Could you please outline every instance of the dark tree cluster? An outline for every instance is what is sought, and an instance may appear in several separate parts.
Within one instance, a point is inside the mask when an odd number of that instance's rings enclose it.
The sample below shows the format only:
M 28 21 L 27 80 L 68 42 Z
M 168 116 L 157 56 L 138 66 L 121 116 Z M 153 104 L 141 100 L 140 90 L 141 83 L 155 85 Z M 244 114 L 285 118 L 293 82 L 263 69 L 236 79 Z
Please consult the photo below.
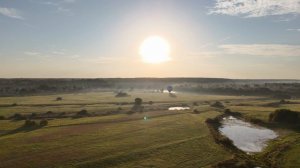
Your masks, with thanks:
M 295 124 L 300 123 L 300 113 L 295 111 L 292 111 L 288 109 L 280 109 L 278 110 L 277 110 L 269 115 L 269 121 L 272 122 L 286 123 L 291 124 Z

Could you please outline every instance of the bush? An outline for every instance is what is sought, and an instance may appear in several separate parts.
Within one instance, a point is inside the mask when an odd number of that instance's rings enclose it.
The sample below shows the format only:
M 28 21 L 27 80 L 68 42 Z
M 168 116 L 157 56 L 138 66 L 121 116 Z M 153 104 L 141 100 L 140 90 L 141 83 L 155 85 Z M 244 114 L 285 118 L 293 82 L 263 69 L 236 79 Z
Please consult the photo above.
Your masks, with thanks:
M 224 108 L 225 107 L 221 102 L 217 101 L 211 105 L 211 107 L 220 108 Z
M 17 106 L 17 103 L 14 103 L 10 106 Z
M 64 99 L 62 97 L 58 97 L 57 96 L 56 101 L 62 101 Z
M 216 118 L 213 119 L 209 118 L 208 119 L 207 118 L 205 122 L 209 124 L 220 124 L 219 120 Z
M 24 127 L 36 127 L 37 125 L 38 124 L 34 121 L 30 120 L 26 120 L 24 124 Z
M 198 106 L 199 104 L 197 102 L 193 102 L 193 106 Z
M 192 111 L 196 114 L 197 114 L 201 113 L 196 109 L 195 109 Z
M 291 95 L 285 94 L 277 94 L 273 96 L 274 98 L 279 99 L 290 99 L 293 97 Z
M 131 115 L 135 113 L 135 112 L 131 110 L 126 113 L 129 115 Z
M 34 118 L 38 115 L 36 113 L 32 113 L 30 116 L 30 118 Z
M 250 121 L 251 123 L 258 124 L 262 124 L 265 123 L 261 120 L 256 118 L 251 118 Z
M 0 120 L 5 120 L 5 117 L 4 116 L 0 116 Z
M 143 101 L 141 98 L 135 98 L 134 106 L 133 106 L 131 110 L 134 112 L 143 112 L 144 108 L 142 105 Z
M 131 111 L 136 112 L 143 112 L 144 110 L 144 106 L 138 105 L 134 105 L 131 110 Z
M 229 115 L 237 117 L 241 117 L 243 115 L 241 113 L 237 112 L 233 112 L 229 109 L 225 109 L 224 112 L 226 115 Z
M 52 115 L 54 113 L 51 111 L 46 112 L 47 115 Z
M 15 120 L 23 120 L 27 118 L 21 114 L 17 113 L 15 113 L 11 118 Z
M 127 93 L 123 92 L 118 92 L 116 96 L 115 94 L 115 97 L 128 97 L 129 95 Z
M 275 122 L 288 123 L 295 124 L 299 122 L 300 122 L 300 116 L 298 112 L 293 111 L 286 109 L 281 109 L 277 110 L 269 115 L 269 121 L 271 122 Z
M 282 99 L 281 101 L 280 99 L 280 104 L 284 104 L 288 102 L 284 99 Z
M 45 113 L 45 117 L 53 117 L 54 113 L 51 111 L 49 111 Z
M 224 113 L 227 114 L 231 114 L 233 112 L 229 109 L 225 109 Z
M 59 116 L 63 116 L 66 115 L 66 112 L 63 112 L 59 113 Z
M 48 121 L 44 119 L 42 120 L 41 120 L 39 125 L 42 126 L 40 127 L 47 126 L 48 125 Z
M 142 105 L 143 100 L 140 98 L 136 98 L 134 104 L 138 106 Z
M 153 105 L 155 103 L 153 101 L 149 101 L 149 105 Z
M 85 116 L 88 116 L 90 114 L 87 112 L 88 111 L 84 109 L 80 111 L 77 113 L 77 116 L 83 116 L 81 117 Z

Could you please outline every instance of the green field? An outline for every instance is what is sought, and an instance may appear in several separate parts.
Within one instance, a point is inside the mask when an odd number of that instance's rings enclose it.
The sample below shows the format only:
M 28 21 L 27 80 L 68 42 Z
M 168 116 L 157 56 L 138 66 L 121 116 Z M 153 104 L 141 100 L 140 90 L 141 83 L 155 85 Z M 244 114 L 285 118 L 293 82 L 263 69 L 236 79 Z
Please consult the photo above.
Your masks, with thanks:
M 233 96 L 205 95 L 185 93 L 178 93 L 176 98 L 160 93 L 148 93 L 141 91 L 130 92 L 130 97 L 116 98 L 112 92 L 102 92 L 74 94 L 65 94 L 41 96 L 13 97 L 6 97 L 0 98 L 0 116 L 9 117 L 17 113 L 25 115 L 44 113 L 51 111 L 55 113 L 65 112 L 71 116 L 83 109 L 94 115 L 90 117 L 76 118 L 71 117 L 50 119 L 48 125 L 41 128 L 28 130 L 20 129 L 24 123 L 24 119 L 20 121 L 8 120 L 0 120 L 0 168 L 16 167 L 20 168 L 31 167 L 37 168 L 44 167 L 162 167 L 210 167 L 218 162 L 232 158 L 233 154 L 215 142 L 205 122 L 206 118 L 213 118 L 221 114 L 219 109 L 213 108 L 208 105 L 218 100 L 233 111 L 237 111 L 248 117 L 261 119 L 267 121 L 269 114 L 279 108 L 287 108 L 300 111 L 300 104 L 290 104 L 279 107 L 268 107 L 263 105 L 271 102 L 278 101 L 259 97 Z M 280 164 L 287 168 L 299 165 L 300 147 L 300 136 L 296 131 L 285 129 L 278 129 L 281 138 L 271 143 L 267 150 L 272 150 L 272 146 L 276 147 L 276 143 L 293 142 L 293 146 L 280 155 Z M 136 97 L 143 98 L 145 109 L 143 113 L 128 114 Z M 189 105 L 192 110 L 178 111 L 167 111 L 168 107 Z M 56 97 L 62 97 L 63 101 L 55 101 Z M 193 109 L 199 110 L 200 114 L 194 114 Z M 108 111 L 119 111 L 116 113 L 109 115 Z M 148 101 L 154 101 L 153 105 L 149 105 Z

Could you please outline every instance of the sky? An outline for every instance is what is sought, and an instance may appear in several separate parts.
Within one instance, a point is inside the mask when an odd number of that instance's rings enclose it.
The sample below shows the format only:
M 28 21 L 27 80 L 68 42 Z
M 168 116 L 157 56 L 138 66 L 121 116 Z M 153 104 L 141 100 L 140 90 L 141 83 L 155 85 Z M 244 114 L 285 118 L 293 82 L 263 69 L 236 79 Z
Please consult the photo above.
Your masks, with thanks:
M 0 78 L 66 78 L 147 77 L 215 77 L 239 79 L 300 79 L 300 0 L 21 0 L 0 0 Z M 144 63 L 138 49 L 146 38 L 154 35 L 159 36 L 165 39 L 170 44 L 170 61 L 158 64 Z

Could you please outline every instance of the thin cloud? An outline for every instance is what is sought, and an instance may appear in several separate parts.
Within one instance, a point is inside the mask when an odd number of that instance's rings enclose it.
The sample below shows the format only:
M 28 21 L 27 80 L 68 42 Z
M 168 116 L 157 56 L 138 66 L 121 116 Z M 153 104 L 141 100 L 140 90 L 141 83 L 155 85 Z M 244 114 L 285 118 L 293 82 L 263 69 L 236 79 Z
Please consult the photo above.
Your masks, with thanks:
M 294 14 L 299 15 L 300 13 L 300 0 L 216 0 L 215 6 L 209 11 L 209 14 L 221 14 L 234 16 L 251 17 L 259 17 L 277 15 L 281 15 Z
M 76 2 L 76 0 L 63 0 L 64 3 L 72 3 Z
M 295 31 L 300 32 L 300 28 L 298 29 L 287 29 L 287 31 Z
M 76 2 L 76 0 L 61 0 L 56 2 L 48 1 L 42 1 L 44 2 L 36 1 L 32 1 L 32 2 L 41 4 L 54 7 L 56 8 L 56 12 L 62 13 L 66 13 L 73 14 L 71 10 L 71 9 L 64 7 L 68 4 L 71 4 Z
M 22 20 L 24 19 L 22 15 L 21 15 L 19 11 L 13 8 L 10 8 L 0 7 L 0 13 L 1 15 L 16 19 L 20 19 Z
M 33 1 L 31 2 L 38 3 L 46 5 L 55 6 L 59 6 L 64 3 L 74 3 L 77 1 L 75 0 L 62 0 L 60 1 L 55 2 L 51 1 L 41 1 L 43 2 L 37 1 Z
M 80 61 L 91 63 L 96 64 L 104 64 L 111 63 L 124 62 L 124 59 L 116 57 L 106 57 L 103 56 L 99 57 L 85 58 L 81 58 Z
M 52 51 L 51 53 L 55 55 L 65 55 L 65 52 L 63 51 Z
M 38 52 L 31 51 L 28 51 L 24 52 L 25 55 L 34 56 L 40 55 L 40 53 Z
M 221 48 L 224 52 L 228 54 L 241 55 L 261 56 L 267 56 L 286 57 L 299 57 L 300 55 L 300 45 L 290 45 L 270 44 L 252 44 L 248 45 L 240 44 L 232 44 L 228 45 L 220 45 L 219 48 Z
M 188 53 L 188 56 L 194 58 L 200 58 L 205 59 L 214 58 L 218 56 L 219 55 L 221 55 L 221 53 L 217 51 L 201 51 L 199 52 L 192 52 Z

